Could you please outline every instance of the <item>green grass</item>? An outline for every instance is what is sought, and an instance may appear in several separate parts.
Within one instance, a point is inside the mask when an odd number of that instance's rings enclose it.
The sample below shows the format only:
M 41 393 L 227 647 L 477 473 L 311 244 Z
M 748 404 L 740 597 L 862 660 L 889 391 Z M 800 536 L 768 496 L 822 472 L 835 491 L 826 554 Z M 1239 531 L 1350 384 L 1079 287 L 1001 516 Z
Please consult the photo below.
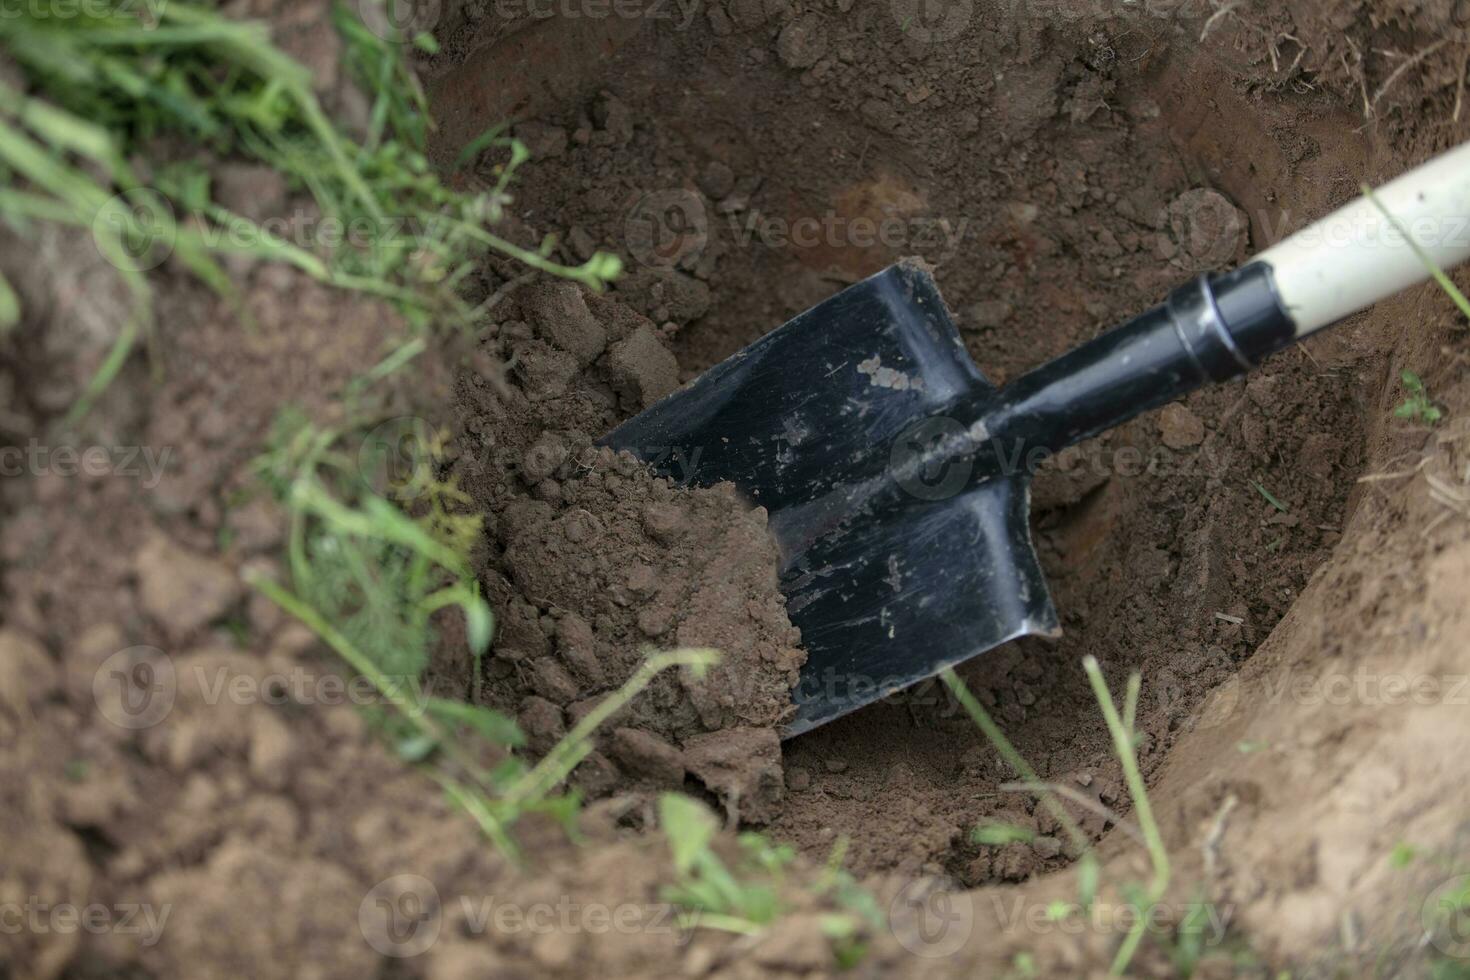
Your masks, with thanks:
M 1284 513 L 1289 510 L 1288 506 L 1277 497 L 1260 482 L 1255 480 L 1250 480 L 1251 484 L 1266 501 L 1274 508 L 1279 511 Z
M 1366 183 L 1360 186 L 1361 191 L 1403 238 L 1436 282 L 1466 318 L 1470 320 L 1470 301 L 1433 259 L 1416 241 L 1395 215 L 1389 212 L 1371 188 Z
M 288 264 L 322 282 L 392 302 L 414 327 L 477 324 L 484 313 L 463 298 L 465 280 L 491 251 L 598 289 L 621 272 L 617 257 L 600 252 L 579 267 L 566 267 L 548 259 L 554 241 L 525 249 L 490 232 L 509 200 L 508 186 L 527 151 L 513 140 L 489 136 L 482 145 L 500 145 L 508 155 L 492 188 L 473 195 L 451 190 L 435 174 L 423 152 L 430 125 L 424 96 L 406 65 L 403 45 L 390 44 L 366 29 L 351 4 L 335 5 L 333 21 L 344 40 L 346 66 L 372 102 L 365 133 L 350 135 L 333 123 L 316 98 L 308 71 L 273 45 L 264 24 L 230 20 L 205 3 L 174 0 L 158 7 L 157 24 L 120 11 L 49 17 L 29 4 L 0 20 L 0 49 L 20 66 L 41 99 L 0 84 L 0 219 L 23 233 L 44 222 L 89 230 L 103 256 L 117 268 L 132 297 L 132 308 L 107 358 L 71 412 L 72 421 L 85 414 L 151 326 L 152 293 L 147 272 L 168 253 L 225 297 L 234 295 L 217 256 L 237 253 Z M 259 162 L 285 176 L 290 191 L 309 195 L 321 213 L 321 227 L 353 228 L 356 244 L 301 243 L 274 236 L 213 200 L 209 170 L 190 158 L 152 168 L 145 178 L 130 161 L 152 155 L 159 144 L 204 149 L 211 157 Z M 0 278 L 0 331 L 13 328 L 23 315 L 14 289 Z
M 567 776 L 592 752 L 591 734 L 666 668 L 688 667 L 699 677 L 719 656 L 711 650 L 681 650 L 653 655 L 615 692 L 582 718 L 560 743 L 532 766 L 517 755 L 525 740 L 513 720 L 479 703 L 428 696 L 421 681 L 438 636 L 434 617 L 453 611 L 463 617 L 471 675 L 477 679 L 494 631 L 494 618 L 479 589 L 469 558 L 481 537 L 481 518 L 468 511 L 469 499 L 452 484 L 438 480 L 440 437 L 420 429 L 405 431 L 415 464 L 407 480 L 388 488 L 398 499 L 389 499 L 370 481 L 380 473 L 371 455 L 352 448 L 375 443 L 362 437 L 367 424 L 346 430 L 321 429 L 289 411 L 280 419 L 269 447 L 255 463 L 260 482 L 282 504 L 287 515 L 286 583 L 256 575 L 251 584 L 311 629 L 357 674 L 369 680 L 390 710 L 378 713 L 377 727 L 401 758 L 421 765 L 507 855 L 518 853 L 508 829 L 524 814 L 541 810 L 571 821 L 578 799 L 558 792 Z
M 984 708 L 954 671 L 947 668 L 940 677 L 985 737 L 997 750 L 1012 770 L 1028 784 L 1038 785 L 1043 784 L 1034 769 L 1015 748 Z M 1088 839 L 1076 821 L 1063 806 L 1055 793 L 1043 791 L 1040 796 L 1042 804 L 1064 830 L 1079 857 L 1079 904 L 1084 909 L 1090 908 L 1097 892 L 1099 869 Z
M 662 890 L 663 898 L 693 913 L 685 917 L 686 923 L 749 935 L 774 920 L 781 911 L 778 890 L 781 871 L 795 856 L 790 850 L 775 851 L 765 847 L 764 874 L 757 880 L 743 880 L 730 870 L 711 846 L 720 829 L 719 820 L 705 805 L 689 797 L 674 793 L 664 793 L 659 800 L 659 822 L 670 849 L 676 881 Z
M 762 834 L 745 832 L 739 836 L 740 859 L 732 869 L 712 847 L 720 828 L 719 820 L 703 803 L 678 793 L 664 793 L 659 800 L 659 824 L 668 843 L 676 880 L 662 889 L 660 897 L 682 908 L 681 922 L 686 928 L 705 927 L 753 937 L 787 911 L 780 898 L 787 872 L 797 855 L 791 846 L 773 844 Z M 838 909 L 820 917 L 820 927 L 830 944 L 836 965 L 843 970 L 856 966 L 866 953 L 866 934 L 883 929 L 886 920 L 875 899 L 842 868 L 848 842 L 840 837 L 819 877 L 804 886 L 810 896 L 831 902 Z
M 1134 808 L 1134 814 L 1152 866 L 1152 878 L 1141 886 L 1124 885 L 1124 891 L 1139 911 L 1116 953 L 1110 969 L 1113 976 L 1125 974 L 1151 922 L 1151 911 L 1166 894 L 1172 873 L 1169 858 L 1151 807 L 1136 754 L 1139 737 L 1136 728 L 1137 706 L 1142 677 L 1136 672 L 1129 677 L 1121 714 L 1112 697 L 1096 660 L 1090 656 L 1083 659 L 1083 667 L 1103 714 Z M 1039 777 L 951 668 L 940 675 L 984 736 L 997 750 L 1005 761 L 1027 784 L 1037 787 L 1041 802 L 1067 833 L 1079 855 L 1079 901 L 1077 909 L 1062 903 L 1047 913 L 1055 919 L 1065 918 L 1074 912 L 1089 910 L 1099 887 L 1100 868 L 1090 842 L 1054 792 L 1046 789 Z M 977 828 L 973 837 L 983 843 L 1009 843 L 1021 839 L 997 824 Z

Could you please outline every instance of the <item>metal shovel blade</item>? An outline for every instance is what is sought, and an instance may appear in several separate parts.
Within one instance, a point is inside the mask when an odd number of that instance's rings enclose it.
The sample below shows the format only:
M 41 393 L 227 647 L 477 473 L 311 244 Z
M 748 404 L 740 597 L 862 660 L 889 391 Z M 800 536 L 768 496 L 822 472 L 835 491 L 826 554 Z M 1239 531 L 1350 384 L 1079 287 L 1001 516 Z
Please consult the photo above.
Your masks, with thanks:
M 778 328 L 607 435 L 602 444 L 634 453 L 671 478 L 706 486 L 727 480 L 768 511 L 781 554 L 780 580 L 790 619 L 799 628 L 808 657 L 793 697 L 797 712 L 783 735 L 798 735 L 1023 634 L 1056 634 L 1057 618 L 1029 536 L 1029 474 L 1025 471 L 978 474 L 964 457 L 926 466 L 924 450 L 963 426 L 947 413 L 953 406 L 993 400 L 997 392 L 971 361 L 929 275 L 917 266 L 901 263 L 858 283 Z

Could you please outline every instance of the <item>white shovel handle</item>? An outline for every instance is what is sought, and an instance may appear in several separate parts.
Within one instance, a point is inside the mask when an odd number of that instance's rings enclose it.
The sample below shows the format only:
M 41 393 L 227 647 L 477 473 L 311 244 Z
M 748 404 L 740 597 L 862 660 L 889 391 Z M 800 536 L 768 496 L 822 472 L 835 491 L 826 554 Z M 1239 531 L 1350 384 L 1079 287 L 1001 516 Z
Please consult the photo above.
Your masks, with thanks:
M 1468 141 L 1375 190 L 1376 203 L 1364 196 L 1256 256 L 1272 267 L 1279 297 L 1296 324 L 1296 336 L 1302 337 L 1431 277 L 1431 272 L 1405 238 L 1406 233 L 1435 264 L 1446 270 L 1470 258 L 1470 145 Z

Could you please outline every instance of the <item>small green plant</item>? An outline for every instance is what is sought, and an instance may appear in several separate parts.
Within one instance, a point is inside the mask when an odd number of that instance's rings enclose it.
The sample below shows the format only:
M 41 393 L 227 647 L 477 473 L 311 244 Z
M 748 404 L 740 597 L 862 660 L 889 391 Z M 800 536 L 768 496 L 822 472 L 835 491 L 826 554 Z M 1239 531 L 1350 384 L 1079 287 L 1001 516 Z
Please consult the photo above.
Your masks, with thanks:
M 1002 846 L 1014 843 L 1029 843 L 1035 839 L 1035 833 L 1028 829 L 1009 824 L 995 822 L 980 825 L 972 829 L 970 838 L 973 843 L 990 846 Z
M 770 882 L 742 882 L 710 847 L 720 828 L 717 817 L 702 803 L 681 794 L 665 793 L 659 799 L 659 822 L 669 844 L 677 882 L 663 889 L 663 898 L 691 911 L 686 922 L 752 935 L 780 913 L 777 890 Z
M 947 668 L 939 675 L 986 739 L 992 744 L 1015 773 L 1031 786 L 1045 787 L 1033 768 L 1016 749 L 964 683 L 952 669 Z M 1056 793 L 1044 789 L 1040 795 L 1041 803 L 1063 829 L 1079 856 L 1078 867 L 1079 904 L 1084 909 L 1090 909 L 1099 885 L 1099 868 L 1088 839 L 1074 818 L 1061 804 Z
M 1171 874 L 1169 858 L 1153 813 L 1137 758 L 1138 734 L 1135 727 L 1136 711 L 1142 676 L 1136 672 L 1130 674 L 1127 684 L 1123 713 L 1120 717 L 1096 658 L 1089 656 L 1083 659 L 1083 666 L 1100 706 L 1114 746 L 1114 752 L 1122 765 L 1124 778 L 1134 805 L 1135 816 L 1145 841 L 1153 871 L 1151 882 L 1142 890 L 1138 916 L 1115 956 L 1111 969 L 1113 975 L 1123 975 L 1148 927 L 1153 908 L 1166 894 Z
M 784 912 L 779 893 L 796 852 L 788 845 L 774 845 L 762 834 L 744 833 L 738 839 L 742 857 L 733 871 L 711 847 L 720 828 L 717 818 L 704 804 L 678 793 L 664 793 L 659 800 L 660 825 L 669 844 L 677 882 L 663 889 L 662 898 L 685 909 L 680 921 L 687 927 L 701 926 L 753 936 Z M 837 965 L 843 970 L 858 964 L 867 951 L 866 935 L 884 928 L 885 919 L 875 899 L 842 868 L 848 842 L 842 837 L 835 846 L 822 872 L 809 887 L 810 896 L 829 899 L 841 910 L 820 916 L 820 928 L 829 941 Z
M 1012 969 L 1008 977 L 1013 977 L 1017 980 L 1031 980 L 1039 975 L 1034 955 L 1029 952 L 1023 951 L 1015 954 L 1012 960 Z
M 885 927 L 886 919 L 877 901 L 871 893 L 861 886 L 843 866 L 850 841 L 843 835 L 835 843 L 821 875 L 811 889 L 814 896 L 830 896 L 842 912 L 824 917 L 823 926 L 832 944 L 834 955 L 840 968 L 848 969 L 860 962 L 867 950 L 866 933 L 877 933 Z
M 1401 869 L 1408 867 L 1418 855 L 1418 850 L 1413 845 L 1406 842 L 1402 841 L 1396 843 L 1390 853 L 1389 862 L 1392 868 Z
M 1170 881 L 1170 862 L 1150 806 L 1136 754 L 1138 739 L 1136 716 L 1142 676 L 1135 672 L 1129 677 L 1121 716 L 1095 659 L 1090 656 L 1083 659 L 1083 666 L 1100 706 L 1133 803 L 1140 836 L 1148 852 L 1154 877 L 1144 887 L 1125 886 L 1124 891 L 1139 910 L 1110 967 L 1113 976 L 1125 973 L 1152 919 L 1152 910 L 1163 897 Z M 1067 833 L 1079 855 L 1079 907 L 1060 901 L 1047 911 L 1061 918 L 1090 909 L 1099 887 L 1099 867 L 1088 840 L 1070 814 L 1062 807 L 1057 793 L 1044 784 L 953 670 L 948 668 L 940 675 L 986 738 L 1027 785 L 1041 789 L 1041 801 Z M 1007 841 L 1010 835 L 992 826 L 984 835 L 998 841 Z
M 1394 417 L 1432 425 L 1439 421 L 1443 416 L 1443 412 L 1428 396 L 1425 385 L 1419 375 L 1411 370 L 1405 369 L 1401 371 L 1400 378 L 1406 393 L 1406 398 L 1394 411 Z
M 1274 508 L 1279 511 L 1284 513 L 1289 510 L 1288 506 L 1284 503 L 1260 482 L 1255 480 L 1251 480 L 1252 485 L 1265 500 Z
M 478 588 L 468 559 L 482 527 L 479 515 L 463 512 L 469 499 L 455 487 L 432 476 L 438 449 L 435 434 L 418 430 L 403 433 L 413 442 L 415 484 L 411 489 L 419 514 L 413 517 L 368 485 L 363 452 L 350 452 L 355 435 L 313 426 L 302 414 L 287 409 L 278 419 L 265 452 L 255 463 L 256 474 L 284 506 L 288 517 L 287 556 L 292 583 L 300 598 L 367 655 L 386 677 L 417 679 L 427 664 L 431 639 L 430 618 L 440 610 L 453 605 L 463 610 L 471 653 L 477 658 L 489 647 L 494 619 Z
M 1200 962 L 1210 950 L 1211 943 L 1208 934 L 1216 910 L 1200 896 L 1189 907 L 1170 935 L 1163 942 L 1178 975 L 1186 980 L 1193 976 Z

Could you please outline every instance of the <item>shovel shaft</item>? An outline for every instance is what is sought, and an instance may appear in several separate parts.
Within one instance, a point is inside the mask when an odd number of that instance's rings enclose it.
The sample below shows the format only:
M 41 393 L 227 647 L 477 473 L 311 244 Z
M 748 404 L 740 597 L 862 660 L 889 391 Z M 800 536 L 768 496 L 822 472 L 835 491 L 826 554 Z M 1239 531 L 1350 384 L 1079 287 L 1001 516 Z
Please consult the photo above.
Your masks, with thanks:
M 1034 370 L 1003 390 L 1001 400 L 970 421 L 970 440 L 988 443 L 989 468 L 996 472 L 1033 469 L 1041 457 L 1092 436 L 1209 383 L 1223 381 L 1255 368 L 1266 356 L 1382 299 L 1430 278 L 1436 266 L 1447 268 L 1470 258 L 1470 143 L 1436 158 L 1302 230 L 1234 272 L 1202 278 L 1173 292 L 1165 303 Z
M 1428 278 L 1430 262 L 1445 270 L 1470 258 L 1470 143 L 1465 143 L 1378 188 L 1371 197 L 1363 195 L 1319 221 L 1262 252 L 1258 259 L 1272 267 L 1277 290 L 1302 337 Z
M 1022 464 L 1029 469 L 1043 456 L 1081 441 L 1209 383 L 1224 381 L 1251 369 L 1270 353 L 1295 341 L 1296 329 L 1275 292 L 1270 267 L 1257 262 L 1217 277 L 1203 277 L 1174 291 L 1165 303 L 1034 370 L 1003 389 L 999 404 L 978 422 L 977 442 L 988 442 L 992 468 L 1003 472 Z

